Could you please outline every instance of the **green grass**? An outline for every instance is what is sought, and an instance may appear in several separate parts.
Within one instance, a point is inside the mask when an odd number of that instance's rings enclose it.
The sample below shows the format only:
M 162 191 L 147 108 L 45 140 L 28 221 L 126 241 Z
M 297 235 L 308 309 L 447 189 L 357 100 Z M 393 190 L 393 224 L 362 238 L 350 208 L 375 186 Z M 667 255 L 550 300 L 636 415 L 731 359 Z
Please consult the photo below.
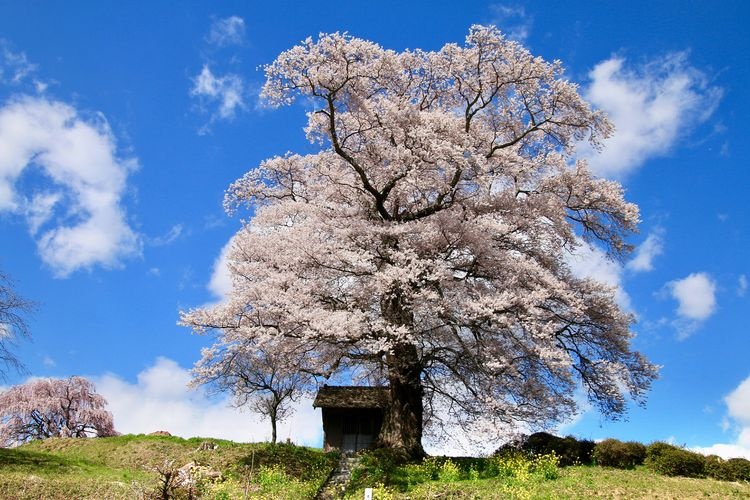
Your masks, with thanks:
M 669 499 L 702 498 L 750 498 L 750 483 L 725 482 L 712 479 L 694 479 L 662 476 L 642 466 L 629 471 L 592 466 L 557 467 L 554 456 L 529 458 L 519 454 L 510 454 L 504 457 L 447 459 L 438 457 L 428 459 L 420 463 L 398 465 L 388 453 L 374 452 L 364 456 L 360 466 L 355 472 L 346 493 L 348 499 L 361 499 L 365 487 L 374 487 L 374 499 L 529 499 L 648 498 Z
M 303 499 L 312 497 L 335 466 L 339 457 L 337 453 L 324 453 L 320 450 L 283 444 L 273 446 L 267 443 L 245 444 L 209 439 L 218 446 L 212 450 L 198 450 L 203 438 L 184 439 L 173 437 L 127 435 L 111 438 L 85 439 L 52 439 L 30 443 L 16 449 L 0 449 L 0 499 L 124 499 L 147 498 L 155 492 L 159 482 L 159 474 L 154 470 L 169 458 L 178 467 L 190 462 L 196 462 L 222 472 L 224 480 L 204 483 L 194 492 L 198 497 L 214 499 L 257 498 Z M 660 476 L 642 465 L 630 471 L 590 466 L 556 467 L 554 458 L 529 459 L 520 455 L 486 458 L 455 458 L 433 457 L 418 463 L 400 464 L 394 456 L 382 450 L 365 454 L 346 492 L 348 498 L 362 499 L 364 487 L 375 487 L 375 499 L 462 499 L 627 498 L 683 499 L 698 498 L 750 498 L 750 483 Z M 187 491 L 177 491 L 177 498 L 187 498 Z
M 140 498 L 155 492 L 159 485 L 160 474 L 155 470 L 171 460 L 176 468 L 191 462 L 222 472 L 224 480 L 201 483 L 197 491 L 204 498 L 242 498 L 246 495 L 255 498 L 311 498 L 338 462 L 338 454 L 324 453 L 320 450 L 284 444 L 272 445 L 266 443 L 240 444 L 229 441 L 199 438 L 185 439 L 175 437 L 126 435 L 112 438 L 82 439 L 51 439 L 33 442 L 14 449 L 0 449 L 0 499 L 42 498 L 47 499 L 94 498 L 99 499 Z M 215 449 L 197 450 L 205 440 L 217 444 Z
M 525 481 L 518 481 L 503 479 L 491 479 L 472 481 L 423 483 L 405 492 L 390 495 L 390 498 L 431 499 L 468 499 L 472 498 L 493 499 L 676 499 L 713 498 L 717 499 L 750 498 L 750 485 L 706 479 L 679 478 L 662 476 L 642 468 L 634 470 L 622 470 L 588 466 L 570 466 L 562 469 L 559 478 L 552 480 L 541 480 L 532 478 Z

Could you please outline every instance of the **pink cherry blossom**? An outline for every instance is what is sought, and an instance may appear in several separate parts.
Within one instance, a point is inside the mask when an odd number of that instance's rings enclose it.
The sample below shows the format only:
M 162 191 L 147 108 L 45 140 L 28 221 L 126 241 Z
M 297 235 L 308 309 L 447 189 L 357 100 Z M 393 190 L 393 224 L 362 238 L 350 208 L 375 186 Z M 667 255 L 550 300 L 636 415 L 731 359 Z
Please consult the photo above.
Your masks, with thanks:
M 95 391 L 94 384 L 82 377 L 75 376 L 68 379 L 41 379 L 33 380 L 21 385 L 14 386 L 0 394 L 0 445 L 7 446 L 21 444 L 28 441 L 53 437 L 80 437 L 116 435 L 113 424 L 112 414 L 106 410 L 107 401 Z
M 234 237 L 228 260 L 234 286 L 225 303 L 184 312 L 180 321 L 199 333 L 215 330 L 220 342 L 249 342 L 304 356 L 306 369 L 322 377 L 360 377 L 390 386 L 391 402 L 379 442 L 420 455 L 423 423 L 437 427 L 449 421 L 465 424 L 488 418 L 500 426 L 521 421 L 540 426 L 566 418 L 577 410 L 573 392 L 580 387 L 606 416 L 617 417 L 626 411 L 626 395 L 641 402 L 658 370 L 631 346 L 633 317 L 619 308 L 610 286 L 572 275 L 566 259 L 583 240 L 606 247 L 614 259 L 628 253 L 627 237 L 638 227 L 638 207 L 625 201 L 619 183 L 594 177 L 584 162 L 575 160 L 576 143 L 586 140 L 596 146 L 613 131 L 605 115 L 589 106 L 565 78 L 561 64 L 536 57 L 492 27 L 473 26 L 464 45 L 450 44 L 435 52 L 416 50 L 395 52 L 343 33 L 322 34 L 284 52 L 268 67 L 262 95 L 270 105 L 282 106 L 302 97 L 309 108 L 306 135 L 320 150 L 307 156 L 291 153 L 266 160 L 229 187 L 224 203 L 228 211 L 250 208 L 250 217 Z

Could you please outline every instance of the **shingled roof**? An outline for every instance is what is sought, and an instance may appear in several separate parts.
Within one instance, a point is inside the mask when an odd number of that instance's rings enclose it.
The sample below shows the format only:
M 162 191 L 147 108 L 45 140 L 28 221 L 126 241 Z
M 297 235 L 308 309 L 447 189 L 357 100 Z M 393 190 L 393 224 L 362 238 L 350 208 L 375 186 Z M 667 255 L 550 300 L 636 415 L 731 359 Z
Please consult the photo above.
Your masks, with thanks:
M 313 407 L 328 408 L 384 408 L 388 403 L 388 387 L 346 386 L 331 386 L 325 385 L 319 389 Z

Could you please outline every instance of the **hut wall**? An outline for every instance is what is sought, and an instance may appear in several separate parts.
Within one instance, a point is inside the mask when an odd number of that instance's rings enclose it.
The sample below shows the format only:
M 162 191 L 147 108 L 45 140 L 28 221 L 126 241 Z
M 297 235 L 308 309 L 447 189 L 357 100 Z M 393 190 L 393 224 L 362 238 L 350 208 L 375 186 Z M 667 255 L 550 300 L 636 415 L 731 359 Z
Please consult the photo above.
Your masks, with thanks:
M 324 437 L 324 447 L 326 451 L 333 449 L 341 449 L 345 446 L 344 439 L 345 430 L 347 434 L 347 446 L 352 446 L 352 438 L 356 443 L 356 448 L 361 449 L 374 443 L 380 431 L 383 419 L 382 410 L 378 409 L 356 409 L 334 408 L 322 408 L 322 413 Z

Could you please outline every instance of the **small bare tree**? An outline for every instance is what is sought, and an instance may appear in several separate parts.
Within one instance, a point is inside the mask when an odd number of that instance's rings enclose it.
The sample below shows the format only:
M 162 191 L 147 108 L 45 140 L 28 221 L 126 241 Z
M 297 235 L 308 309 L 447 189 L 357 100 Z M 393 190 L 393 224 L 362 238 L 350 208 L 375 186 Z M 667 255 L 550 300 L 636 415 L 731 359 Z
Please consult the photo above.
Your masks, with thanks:
M 271 443 L 277 442 L 277 424 L 292 415 L 294 411 L 292 404 L 310 387 L 313 377 L 303 369 L 302 361 L 303 357 L 292 348 L 280 349 L 268 349 L 264 345 L 234 342 L 230 340 L 202 350 L 202 359 L 195 364 L 192 386 L 207 385 L 214 393 L 227 392 L 233 394 L 235 407 L 246 407 L 270 419 L 272 430 Z
M 0 271 L 0 365 L 0 379 L 4 379 L 9 368 L 18 371 L 23 370 L 23 366 L 11 349 L 19 338 L 29 338 L 29 330 L 26 321 L 26 316 L 34 310 L 34 303 L 24 299 L 15 292 L 13 280 L 6 274 Z

